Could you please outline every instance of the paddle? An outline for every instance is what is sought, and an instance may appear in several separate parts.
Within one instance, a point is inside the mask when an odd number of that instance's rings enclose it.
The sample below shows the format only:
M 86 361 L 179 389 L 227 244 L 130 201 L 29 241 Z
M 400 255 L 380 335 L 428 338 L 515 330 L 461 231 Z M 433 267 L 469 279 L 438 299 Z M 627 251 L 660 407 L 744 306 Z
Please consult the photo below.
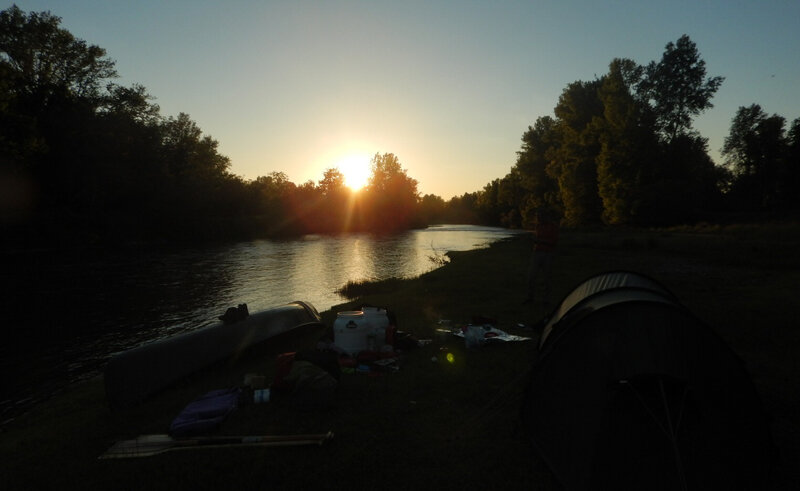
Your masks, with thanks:
M 333 438 L 333 431 L 323 434 L 260 436 L 232 436 L 204 437 L 184 439 L 175 439 L 166 434 L 143 435 L 131 440 L 118 441 L 103 454 L 98 459 L 147 457 L 174 450 L 198 448 L 215 448 L 233 446 L 284 446 L 307 445 L 320 445 Z

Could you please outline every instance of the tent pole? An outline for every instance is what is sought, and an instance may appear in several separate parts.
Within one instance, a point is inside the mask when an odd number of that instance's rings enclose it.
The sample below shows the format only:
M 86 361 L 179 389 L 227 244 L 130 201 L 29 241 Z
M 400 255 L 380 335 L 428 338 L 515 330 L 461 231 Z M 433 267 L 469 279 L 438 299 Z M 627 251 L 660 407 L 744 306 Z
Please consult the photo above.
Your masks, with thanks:
M 688 485 L 684 471 L 681 457 L 677 442 L 675 431 L 676 428 L 673 427 L 669 404 L 664 386 L 663 379 L 659 377 L 659 386 L 667 420 L 667 426 L 669 430 L 669 438 L 673 451 L 676 465 L 682 488 L 684 491 L 688 491 Z

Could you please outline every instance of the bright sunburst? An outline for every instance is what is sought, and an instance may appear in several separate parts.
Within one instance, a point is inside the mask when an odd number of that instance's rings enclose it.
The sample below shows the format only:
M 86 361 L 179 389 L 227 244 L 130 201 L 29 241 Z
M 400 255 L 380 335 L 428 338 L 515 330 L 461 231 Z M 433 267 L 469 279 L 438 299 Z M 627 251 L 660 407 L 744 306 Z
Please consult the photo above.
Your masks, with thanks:
M 340 159 L 335 165 L 343 175 L 345 179 L 345 184 L 353 190 L 359 190 L 367 184 L 370 172 L 370 159 L 367 155 L 354 154 L 348 155 Z

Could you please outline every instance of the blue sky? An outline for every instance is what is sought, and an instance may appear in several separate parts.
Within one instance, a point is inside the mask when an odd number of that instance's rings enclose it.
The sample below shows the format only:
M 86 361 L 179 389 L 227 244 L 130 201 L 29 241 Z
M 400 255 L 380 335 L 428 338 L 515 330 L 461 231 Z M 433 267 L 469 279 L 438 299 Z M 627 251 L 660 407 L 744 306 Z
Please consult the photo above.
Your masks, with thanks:
M 142 83 L 155 98 L 165 116 L 188 112 L 205 133 L 220 141 L 220 151 L 232 159 L 232 172 L 249 179 L 275 171 L 285 172 L 293 182 L 318 181 L 325 169 L 352 155 L 367 159 L 376 152 L 396 154 L 423 194 L 431 193 L 446 198 L 481 189 L 488 181 L 505 176 L 515 161 L 522 134 L 540 116 L 551 115 L 563 88 L 575 80 L 590 80 L 605 73 L 612 58 L 625 57 L 642 64 L 660 59 L 666 44 L 687 33 L 697 45 L 710 75 L 727 78 L 713 100 L 714 107 L 696 119 L 694 126 L 709 142 L 710 155 L 720 164 L 719 151 L 737 108 L 755 103 L 790 120 L 800 117 L 800 1 L 604 1 L 451 2 L 381 1 L 318 2 L 174 0 L 22 0 L 15 3 L 25 11 L 51 10 L 74 35 L 104 48 L 116 62 L 121 84 Z

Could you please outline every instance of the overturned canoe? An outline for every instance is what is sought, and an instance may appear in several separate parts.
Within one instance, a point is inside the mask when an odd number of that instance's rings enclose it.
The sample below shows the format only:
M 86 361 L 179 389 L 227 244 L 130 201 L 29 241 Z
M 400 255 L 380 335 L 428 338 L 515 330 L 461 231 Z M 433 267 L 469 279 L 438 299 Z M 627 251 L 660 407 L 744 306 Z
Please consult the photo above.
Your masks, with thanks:
M 320 317 L 313 305 L 298 301 L 282 306 L 252 314 L 234 323 L 221 323 L 194 331 L 164 339 L 117 354 L 110 359 L 104 373 L 104 378 L 107 400 L 112 407 L 130 406 L 139 402 L 158 391 L 215 362 L 235 357 L 252 347 L 278 335 L 302 326 L 321 323 Z

